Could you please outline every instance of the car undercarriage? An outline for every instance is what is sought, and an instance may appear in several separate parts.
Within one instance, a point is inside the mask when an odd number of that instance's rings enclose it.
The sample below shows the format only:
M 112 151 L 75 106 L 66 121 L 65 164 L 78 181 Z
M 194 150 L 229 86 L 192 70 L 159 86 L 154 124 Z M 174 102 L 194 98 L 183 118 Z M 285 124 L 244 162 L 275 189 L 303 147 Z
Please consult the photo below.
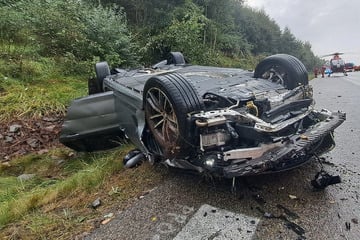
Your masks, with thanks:
M 299 166 L 312 158 L 332 149 L 335 145 L 333 131 L 347 118 L 344 112 L 332 112 L 326 109 L 316 110 L 311 87 L 308 83 L 308 74 L 303 64 L 293 56 L 282 54 L 270 56 L 259 63 L 254 72 L 238 69 L 191 65 L 186 63 L 181 53 L 175 52 L 167 59 L 149 68 L 131 70 L 117 69 L 110 70 L 106 62 L 98 63 L 95 68 L 97 77 L 89 80 L 89 96 L 74 100 L 70 106 L 61 132 L 60 141 L 67 146 L 78 151 L 97 151 L 115 147 L 127 141 L 132 142 L 138 150 L 134 157 L 128 157 L 124 164 L 130 166 L 135 162 L 128 159 L 139 159 L 139 153 L 152 163 L 160 162 L 171 166 L 229 178 L 250 175 L 281 171 Z

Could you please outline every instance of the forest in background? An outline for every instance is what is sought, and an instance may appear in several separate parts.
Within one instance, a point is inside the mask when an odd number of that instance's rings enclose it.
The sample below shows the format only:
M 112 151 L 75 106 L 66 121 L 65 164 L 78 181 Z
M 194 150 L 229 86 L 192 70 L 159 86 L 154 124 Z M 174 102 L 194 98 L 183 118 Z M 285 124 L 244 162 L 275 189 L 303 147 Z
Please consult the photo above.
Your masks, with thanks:
M 266 56 L 278 53 L 286 53 L 298 57 L 306 66 L 309 71 L 321 61 L 311 50 L 311 44 L 297 39 L 288 28 L 283 29 L 262 10 L 256 10 L 245 6 L 243 0 L 89 0 L 39 0 L 35 1 L 25 0 L 6 0 L 0 2 L 0 76 L 24 79 L 53 75 L 78 75 L 91 74 L 95 61 L 107 60 L 112 66 L 129 67 L 148 66 L 165 58 L 168 51 L 181 51 L 190 63 L 196 64 L 238 67 L 249 69 L 253 69 L 259 60 Z

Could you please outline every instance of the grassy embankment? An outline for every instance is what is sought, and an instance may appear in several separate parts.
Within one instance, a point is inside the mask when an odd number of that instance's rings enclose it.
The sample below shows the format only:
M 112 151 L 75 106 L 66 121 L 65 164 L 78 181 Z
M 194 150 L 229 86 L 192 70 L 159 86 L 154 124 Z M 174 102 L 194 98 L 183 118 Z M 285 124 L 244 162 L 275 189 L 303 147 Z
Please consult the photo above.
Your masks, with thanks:
M 117 208 L 127 205 L 128 200 L 138 196 L 155 185 L 163 177 L 146 164 L 136 169 L 126 170 L 122 168 L 122 157 L 133 146 L 127 145 L 116 150 L 103 153 L 89 154 L 78 154 L 64 147 L 50 149 L 48 153 L 42 154 L 33 153 L 12 160 L 6 163 L 0 163 L 0 239 L 69 239 L 83 232 L 91 229 L 102 220 L 104 215 L 114 210 L 109 209 L 116 203 Z M 0 123 L 5 124 L 15 119 L 37 118 L 55 113 L 65 113 L 66 107 L 73 98 L 82 96 L 87 93 L 87 76 L 74 76 L 62 74 L 60 66 L 50 59 L 37 60 L 21 59 L 21 63 L 17 61 L 6 61 L 3 57 L 0 61 Z M 95 210 L 88 207 L 98 196 L 102 202 L 102 206 Z M 31 180 L 22 181 L 17 178 L 22 174 L 36 174 Z

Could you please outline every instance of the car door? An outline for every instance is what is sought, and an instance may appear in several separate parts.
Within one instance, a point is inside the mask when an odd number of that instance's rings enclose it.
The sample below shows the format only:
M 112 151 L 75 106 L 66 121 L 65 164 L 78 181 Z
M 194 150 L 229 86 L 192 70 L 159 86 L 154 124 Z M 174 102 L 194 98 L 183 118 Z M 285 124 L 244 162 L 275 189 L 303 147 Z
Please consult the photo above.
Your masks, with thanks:
M 64 121 L 60 135 L 60 142 L 69 147 L 77 151 L 84 151 L 89 152 L 94 151 L 105 150 L 119 146 L 124 142 L 125 135 L 119 124 L 120 123 L 118 115 L 115 110 L 115 97 L 112 91 L 101 93 L 91 95 L 73 100 L 67 110 L 67 114 Z

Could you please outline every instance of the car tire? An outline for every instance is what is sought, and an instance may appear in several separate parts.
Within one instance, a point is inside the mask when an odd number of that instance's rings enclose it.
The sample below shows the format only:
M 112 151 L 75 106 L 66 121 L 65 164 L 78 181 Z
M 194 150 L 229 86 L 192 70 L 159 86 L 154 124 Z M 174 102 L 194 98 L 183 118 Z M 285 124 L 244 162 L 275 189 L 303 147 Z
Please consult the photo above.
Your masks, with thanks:
M 270 80 L 274 82 L 281 83 L 285 88 L 289 89 L 293 89 L 300 85 L 308 85 L 308 73 L 305 67 L 301 61 L 295 57 L 290 55 L 284 54 L 278 54 L 267 57 L 263 60 L 256 66 L 254 74 L 254 78 L 262 78 Z
M 182 53 L 180 52 L 170 52 L 168 57 L 167 59 L 167 63 L 168 65 L 172 64 L 177 65 L 185 64 L 186 62 L 184 57 Z
M 88 79 L 88 94 L 90 95 L 102 92 L 98 83 L 97 79 L 93 77 Z
M 177 73 L 172 73 L 164 75 L 152 77 L 145 83 L 143 94 L 145 115 L 146 123 L 159 148 L 156 153 L 166 158 L 172 158 L 190 155 L 195 141 L 193 137 L 193 131 L 192 126 L 187 117 L 188 113 L 204 109 L 204 104 L 198 93 L 192 84 L 184 77 Z
M 104 78 L 110 75 L 110 69 L 108 63 L 104 61 L 105 62 L 100 62 L 95 64 L 95 66 L 96 78 L 93 78 L 89 79 L 88 84 L 89 95 L 90 94 L 94 94 L 104 92 L 103 83 Z

